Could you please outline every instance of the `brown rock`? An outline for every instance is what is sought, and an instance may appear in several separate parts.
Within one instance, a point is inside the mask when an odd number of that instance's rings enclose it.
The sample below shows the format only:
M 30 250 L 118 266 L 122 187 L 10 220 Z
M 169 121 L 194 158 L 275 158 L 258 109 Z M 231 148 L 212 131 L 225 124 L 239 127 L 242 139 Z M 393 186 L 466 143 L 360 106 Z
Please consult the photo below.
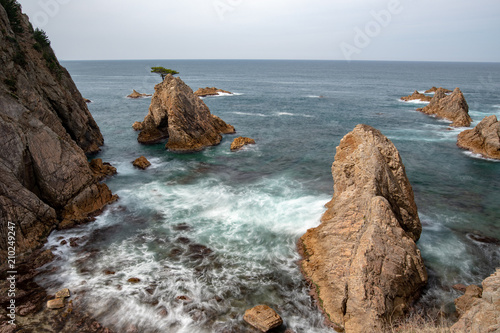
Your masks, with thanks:
M 251 309 L 246 310 L 243 318 L 247 323 L 263 332 L 266 332 L 283 324 L 283 320 L 273 309 L 266 305 L 259 305 Z
M 205 88 L 199 88 L 196 92 L 195 90 L 194 94 L 199 97 L 214 96 L 219 95 L 219 93 L 233 94 L 231 92 L 220 89 L 218 89 L 214 87 L 207 87 Z
M 69 289 L 65 288 L 66 289 L 63 289 L 57 292 L 55 295 L 56 298 L 67 298 L 71 296 Z
M 500 123 L 495 115 L 492 115 L 483 119 L 474 129 L 466 130 L 459 134 L 457 144 L 460 148 L 467 149 L 474 153 L 483 155 L 485 157 L 493 159 L 500 159 Z
M 138 283 L 141 281 L 139 278 L 138 278 L 131 278 L 127 280 L 129 283 L 135 283 L 133 284 Z
M 469 311 L 472 306 L 477 299 L 481 298 L 482 293 L 482 289 L 478 286 L 474 285 L 469 285 L 471 286 L 466 287 L 465 294 L 462 296 L 456 299 L 454 303 L 455 303 L 456 310 L 459 316 L 462 316 L 465 312 Z
M 137 122 L 136 120 L 132 126 L 135 131 L 138 131 L 143 130 L 144 127 L 143 126 L 142 122 Z
M 59 309 L 64 308 L 64 299 L 62 298 L 55 298 L 57 299 L 49 300 L 47 303 L 47 308 L 50 309 Z
M 134 166 L 139 168 L 143 170 L 144 170 L 150 166 L 151 166 L 151 163 L 143 156 L 140 157 L 136 159 L 136 160 L 132 162 Z
M 431 96 L 427 96 L 423 94 L 422 94 L 415 90 L 415 92 L 409 96 L 401 97 L 401 100 L 406 101 L 415 100 L 419 100 L 427 102 L 429 102 L 433 99 L 432 98 Z
M 74 205 L 85 202 L 88 206 L 80 208 L 80 217 L 70 223 L 86 222 L 110 201 L 104 202 L 103 198 L 114 199 L 107 185 L 98 186 L 85 154 L 97 153 L 103 142 L 103 137 L 84 100 L 65 68 L 60 65 L 49 45 L 43 46 L 43 52 L 32 47 L 35 43 L 28 18 L 18 11 L 19 25 L 26 33 L 17 33 L 12 30 L 6 10 L 0 5 L 0 38 L 2 45 L 0 50 L 0 148 L 0 214 L 2 221 L 9 221 L 15 224 L 17 230 L 16 249 L 19 257 L 42 245 L 51 231 L 61 226 L 65 218 L 64 210 Z M 0 257 L 5 257 L 7 237 L 0 237 Z M 99 204 L 91 205 L 97 195 Z
M 257 143 L 253 139 L 245 137 L 238 137 L 232 142 L 231 147 L 230 149 L 233 151 L 243 148 L 243 146 Z
M 422 230 L 412 189 L 406 175 L 404 166 L 397 150 L 390 140 L 370 126 L 359 125 L 340 141 L 332 168 L 334 183 L 334 196 L 321 220 L 320 227 L 308 230 L 299 243 L 299 250 L 303 253 L 302 269 L 306 277 L 315 288 L 319 304 L 334 326 L 346 332 L 371 332 L 382 331 L 388 320 L 394 320 L 403 315 L 409 304 L 418 297 L 421 289 L 427 282 L 427 273 L 419 251 L 415 243 L 419 238 Z
M 466 332 L 500 332 L 500 269 L 497 268 L 496 272 L 492 275 L 484 280 L 482 284 L 483 288 L 482 295 L 479 287 L 471 288 L 468 298 L 466 298 L 469 287 L 466 294 L 455 301 L 457 310 L 461 315 L 458 322 L 451 327 L 451 332 L 457 333 Z
M 155 143 L 168 138 L 166 148 L 173 151 L 179 151 L 183 152 L 200 150 L 205 147 L 219 144 L 222 138 L 221 134 L 234 133 L 234 127 L 227 124 L 219 118 L 211 114 L 210 111 L 203 101 L 197 97 L 187 85 L 179 78 L 175 78 L 171 75 L 167 75 L 162 83 L 155 86 L 155 91 L 148 114 L 143 121 L 143 128 L 138 137 L 138 142 L 146 144 Z
M 432 88 L 424 92 L 426 93 L 430 93 L 435 92 L 439 89 L 440 89 L 445 93 L 452 93 L 452 91 L 441 87 L 439 88 L 438 88 L 434 86 Z
M 439 88 L 436 92 L 430 103 L 420 111 L 429 115 L 434 115 L 438 117 L 452 121 L 451 127 L 467 127 L 471 125 L 472 120 L 468 113 L 469 109 L 468 105 L 462 93 L 459 88 L 456 88 L 451 95 L 446 95 L 443 89 Z
M 107 163 L 103 163 L 102 159 L 98 158 L 97 159 L 93 159 L 90 163 L 90 167 L 95 177 L 99 182 L 109 176 L 115 175 L 117 172 L 116 168 L 111 165 L 112 164 Z
M 89 100 L 91 99 L 83 98 L 84 102 L 86 103 L 90 103 L 93 101 Z
M 144 97 L 148 97 L 153 96 L 150 94 L 140 93 L 135 90 L 132 91 L 134 92 L 127 96 L 129 98 L 135 99 Z
M 452 286 L 452 288 L 458 291 L 465 293 L 465 292 L 467 288 L 467 286 L 463 284 L 456 284 Z

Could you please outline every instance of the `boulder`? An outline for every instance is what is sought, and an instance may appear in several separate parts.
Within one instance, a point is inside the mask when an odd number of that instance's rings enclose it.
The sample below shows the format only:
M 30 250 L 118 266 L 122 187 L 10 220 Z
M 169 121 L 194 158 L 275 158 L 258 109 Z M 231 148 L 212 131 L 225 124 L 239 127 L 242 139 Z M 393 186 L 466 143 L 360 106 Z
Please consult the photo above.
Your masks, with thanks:
M 137 122 L 136 120 L 132 126 L 132 127 L 135 131 L 139 131 L 143 130 L 143 126 L 142 122 Z
M 83 98 L 85 103 L 90 103 L 93 102 L 89 99 L 85 98 Z
M 474 129 L 466 130 L 458 135 L 457 145 L 461 148 L 470 150 L 474 153 L 483 155 L 485 157 L 493 159 L 500 159 L 500 123 L 495 115 L 492 115 L 483 119 Z
M 247 323 L 263 332 L 267 332 L 272 329 L 280 326 L 284 323 L 282 319 L 273 309 L 266 305 L 259 305 L 251 309 L 246 310 L 243 318 Z
M 143 156 L 140 157 L 136 159 L 136 160 L 132 162 L 134 166 L 139 168 L 143 170 L 144 170 L 150 166 L 151 166 L 151 163 Z
M 220 89 L 218 89 L 214 87 L 208 87 L 204 88 L 199 88 L 194 94 L 199 97 L 214 96 L 219 95 L 219 93 L 232 94 L 231 92 Z
M 94 174 L 94 177 L 99 181 L 103 180 L 104 179 L 109 176 L 115 175 L 117 172 L 116 168 L 112 166 L 112 165 L 108 163 L 105 163 L 99 158 L 95 159 L 93 159 L 89 164 L 91 169 Z
M 419 297 L 420 290 L 426 285 L 428 277 L 420 252 L 416 245 L 422 230 L 412 189 L 399 153 L 393 143 L 379 131 L 367 125 L 359 125 L 342 139 L 338 147 L 332 169 L 334 181 L 334 197 L 327 205 L 327 210 L 322 217 L 320 226 L 309 230 L 299 240 L 299 250 L 303 256 L 302 271 L 315 290 L 315 294 L 319 305 L 335 328 L 347 332 L 380 332 L 388 322 L 402 316 L 414 300 Z
M 464 295 L 458 298 L 454 301 L 457 313 L 460 317 L 466 312 L 470 310 L 470 309 L 477 299 L 481 298 L 482 292 L 481 287 L 475 285 L 471 285 L 466 287 Z
M 457 311 L 462 314 L 457 322 L 451 328 L 451 332 L 457 333 L 466 332 L 500 332 L 500 270 L 498 267 L 496 272 L 482 282 L 482 293 L 477 292 L 480 290 L 471 290 L 469 299 L 464 299 L 465 295 L 456 300 L 457 307 Z M 457 301 L 461 299 L 465 302 Z
M 452 122 L 451 127 L 467 127 L 471 125 L 472 120 L 468 113 L 469 109 L 468 105 L 462 93 L 459 88 L 456 88 L 451 95 L 446 95 L 445 90 L 439 87 L 436 92 L 430 103 L 419 111 L 429 115 L 435 115 L 436 117 L 446 119 Z
M 254 139 L 249 138 L 245 137 L 239 137 L 235 139 L 234 139 L 230 147 L 231 151 L 235 151 L 240 149 L 244 147 L 243 146 L 256 143 Z
M 452 91 L 441 87 L 439 88 L 438 88 L 434 86 L 430 89 L 425 91 L 426 95 L 428 93 L 432 93 L 438 91 L 436 90 L 441 89 L 444 93 L 448 94 L 446 93 L 452 93 Z
M 133 90 L 133 91 L 130 95 L 126 96 L 129 98 L 136 99 L 144 97 L 148 97 L 153 96 L 150 94 L 140 93 L 135 90 Z
M 55 298 L 57 299 L 49 300 L 47 303 L 47 308 L 50 309 L 59 309 L 64 308 L 64 299 L 62 298 Z
M 155 86 L 155 92 L 147 115 L 142 123 L 143 128 L 138 137 L 139 142 L 145 144 L 152 144 L 168 138 L 166 148 L 173 151 L 183 152 L 198 151 L 205 147 L 219 144 L 222 139 L 222 134 L 235 133 L 234 127 L 225 123 L 222 119 L 212 114 L 204 102 L 196 96 L 193 92 L 180 78 L 176 78 L 169 74 L 162 83 Z
M 18 258 L 42 246 L 50 232 L 71 219 L 71 224 L 88 221 L 106 205 L 116 199 L 106 185 L 98 183 L 89 165 L 86 154 L 96 154 L 105 141 L 83 98 L 65 68 L 61 66 L 48 43 L 35 50 L 35 42 L 29 20 L 18 7 L 17 14 L 20 20 L 17 24 L 25 33 L 20 33 L 12 27 L 4 7 L 0 5 L 0 69 L 0 151 L 0 220 L 14 223 L 17 231 L 16 247 Z M 6 257 L 7 237 L 0 237 L 0 257 Z
M 71 296 L 69 289 L 65 288 L 66 289 L 63 289 L 57 292 L 55 295 L 56 298 L 67 298 Z
M 401 97 L 401 100 L 406 101 L 415 100 L 419 100 L 425 102 L 429 102 L 433 99 L 432 98 L 431 96 L 427 96 L 423 94 L 422 94 L 415 90 L 414 93 L 408 96 Z

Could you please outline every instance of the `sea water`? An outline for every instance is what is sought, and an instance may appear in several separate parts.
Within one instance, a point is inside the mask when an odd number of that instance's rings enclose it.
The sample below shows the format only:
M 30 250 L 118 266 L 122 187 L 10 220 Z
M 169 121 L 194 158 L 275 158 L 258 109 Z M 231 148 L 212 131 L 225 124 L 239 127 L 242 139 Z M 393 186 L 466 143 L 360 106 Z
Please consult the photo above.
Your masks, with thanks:
M 93 222 L 71 230 L 54 232 L 47 243 L 58 257 L 37 280 L 52 293 L 66 286 L 103 323 L 118 331 L 161 332 L 232 332 L 247 331 L 241 317 L 245 310 L 259 304 L 271 305 L 284 319 L 285 325 L 297 332 L 329 332 L 300 272 L 296 242 L 308 229 L 317 226 L 333 191 L 331 166 L 339 140 L 359 123 L 374 126 L 393 141 L 401 155 L 414 190 L 424 231 L 418 244 L 430 275 L 430 281 L 420 303 L 453 312 L 453 299 L 460 295 L 450 287 L 455 283 L 478 284 L 500 265 L 500 211 L 500 164 L 466 152 L 456 147 L 456 138 L 461 129 L 450 129 L 447 122 L 414 111 L 423 104 L 400 102 L 400 97 L 435 86 L 460 87 L 468 101 L 474 126 L 486 116 L 494 114 L 500 117 L 500 64 L 388 62 L 294 61 L 214 61 L 147 60 L 143 61 L 63 61 L 84 97 L 93 101 L 88 105 L 106 140 L 98 157 L 118 168 L 118 174 L 105 182 L 121 198 Z M 163 144 L 148 146 L 138 144 L 132 122 L 144 120 L 151 98 L 133 100 L 126 97 L 132 90 L 152 94 L 161 77 L 150 72 L 151 66 L 162 66 L 180 71 L 179 76 L 193 89 L 215 86 L 235 94 L 203 98 L 212 112 L 236 127 L 237 135 L 254 138 L 258 144 L 230 153 L 229 145 L 236 135 L 226 135 L 220 145 L 193 154 L 180 154 L 166 151 Z M 143 154 L 153 163 L 146 171 L 135 169 L 131 162 Z

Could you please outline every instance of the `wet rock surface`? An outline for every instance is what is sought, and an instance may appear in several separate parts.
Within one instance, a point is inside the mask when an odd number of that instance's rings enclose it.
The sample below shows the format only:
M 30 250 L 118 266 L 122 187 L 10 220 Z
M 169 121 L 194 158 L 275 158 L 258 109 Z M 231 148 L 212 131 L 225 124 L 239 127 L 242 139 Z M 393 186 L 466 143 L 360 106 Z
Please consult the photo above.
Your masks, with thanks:
M 464 131 L 458 135 L 457 144 L 460 148 L 466 149 L 474 153 L 479 154 L 487 158 L 500 160 L 500 123 L 495 115 L 486 117 L 473 129 Z

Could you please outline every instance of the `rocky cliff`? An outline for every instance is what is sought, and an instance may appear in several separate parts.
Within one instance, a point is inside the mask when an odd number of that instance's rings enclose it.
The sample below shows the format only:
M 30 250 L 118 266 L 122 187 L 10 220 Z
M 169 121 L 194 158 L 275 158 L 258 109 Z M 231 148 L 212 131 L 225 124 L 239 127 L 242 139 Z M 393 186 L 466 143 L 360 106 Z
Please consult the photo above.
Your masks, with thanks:
M 431 98 L 433 97 L 422 94 L 417 91 L 414 91 L 414 93 L 410 95 L 402 97 L 401 96 L 401 100 L 405 101 L 418 100 L 425 102 L 429 102 L 433 99 Z
M 500 159 L 500 123 L 495 115 L 486 117 L 473 129 L 464 131 L 458 135 L 457 145 L 462 148 L 467 149 L 477 154 L 480 154 L 488 158 L 496 159 Z
M 457 311 L 462 314 L 458 322 L 451 327 L 451 332 L 461 333 L 462 332 L 500 332 L 500 269 L 497 269 L 495 273 L 483 281 L 482 285 L 483 287 L 482 293 L 478 293 L 472 297 L 467 298 L 467 294 L 461 297 L 469 301 L 467 302 L 462 302 L 463 308 L 459 309 L 457 304 Z
M 469 109 L 468 105 L 462 93 L 459 88 L 456 88 L 451 95 L 446 95 L 447 90 L 439 87 L 436 91 L 434 96 L 428 105 L 422 109 L 418 110 L 429 115 L 434 115 L 438 117 L 452 121 L 451 127 L 467 127 L 471 125 L 472 120 L 468 113 Z
M 218 117 L 211 114 L 209 109 L 203 101 L 193 93 L 192 89 L 183 82 L 180 78 L 176 78 L 169 74 L 165 78 L 163 82 L 155 86 L 155 90 L 148 114 L 142 123 L 136 124 L 135 128 L 142 129 L 138 137 L 138 142 L 146 144 L 155 143 L 168 138 L 166 148 L 173 151 L 198 151 L 205 147 L 219 144 L 222 138 L 222 134 L 235 133 L 234 127 L 226 123 Z
M 34 31 L 27 17 L 21 13 L 20 8 L 14 1 L 7 1 L 7 5 L 0 5 L 0 106 L 0 218 L 1 222 L 0 241 L 0 253 L 6 252 L 8 222 L 15 224 L 17 255 L 40 247 L 51 230 L 63 226 L 68 226 L 87 220 L 115 198 L 105 184 L 99 184 L 90 168 L 85 154 L 97 153 L 103 142 L 103 138 L 82 97 L 68 73 L 58 62 L 43 31 Z
M 302 270 L 315 289 L 320 307 L 337 329 L 347 332 L 382 332 L 387 321 L 396 319 L 406 311 L 410 303 L 418 297 L 420 289 L 427 283 L 427 273 L 416 243 L 421 233 L 421 226 L 411 186 L 406 176 L 405 169 L 398 152 L 394 145 L 376 129 L 365 125 L 359 125 L 344 137 L 338 146 L 332 169 L 334 181 L 334 196 L 322 218 L 320 226 L 310 230 L 300 239 L 299 248 L 303 253 Z

